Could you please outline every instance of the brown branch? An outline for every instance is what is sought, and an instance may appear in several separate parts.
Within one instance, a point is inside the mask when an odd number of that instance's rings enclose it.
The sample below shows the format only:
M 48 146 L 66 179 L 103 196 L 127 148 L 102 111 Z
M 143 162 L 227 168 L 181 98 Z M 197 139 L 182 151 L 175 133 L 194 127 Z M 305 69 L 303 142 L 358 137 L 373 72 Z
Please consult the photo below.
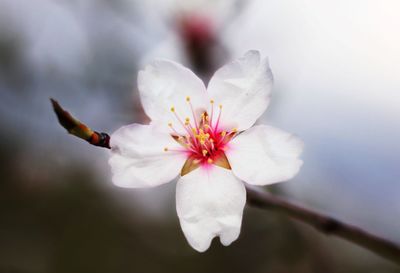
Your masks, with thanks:
M 281 198 L 251 186 L 246 186 L 247 194 L 247 201 L 249 205 L 263 209 L 274 210 L 284 214 L 309 225 L 310 225 L 319 231 L 328 235 L 335 235 L 354 243 L 367 249 L 382 257 L 400 265 L 400 246 L 388 240 L 367 232 L 355 226 L 344 223 L 338 220 L 287 201 Z
M 65 128 L 67 132 L 77 137 L 85 140 L 91 144 L 97 146 L 110 149 L 110 145 L 109 144 L 110 138 L 107 133 L 94 131 L 84 124 L 77 119 L 73 117 L 70 113 L 63 109 L 57 101 L 51 98 L 50 100 L 52 104 L 55 113 L 61 126 Z
M 289 202 L 282 198 L 263 191 L 257 188 L 246 185 L 247 195 L 247 203 L 252 206 L 264 209 L 277 211 L 312 226 L 321 232 L 330 235 L 335 235 L 354 243 L 371 251 L 380 256 L 400 265 L 400 247 L 394 243 L 390 241 L 365 231 L 357 227 L 342 222 L 338 220 L 322 214 Z M 110 138 L 108 134 L 94 131 L 73 117 L 58 104 L 55 100 L 51 99 L 52 105 L 60 123 L 69 133 L 85 140 L 94 145 L 106 148 L 110 148 L 109 142 Z

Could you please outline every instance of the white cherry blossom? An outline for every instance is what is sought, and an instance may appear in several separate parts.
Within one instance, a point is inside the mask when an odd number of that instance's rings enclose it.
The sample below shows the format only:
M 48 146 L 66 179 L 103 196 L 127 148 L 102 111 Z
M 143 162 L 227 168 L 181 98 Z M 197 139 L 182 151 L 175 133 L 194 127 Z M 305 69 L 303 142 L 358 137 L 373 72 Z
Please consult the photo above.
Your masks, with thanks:
M 297 174 L 303 162 L 298 158 L 302 151 L 303 145 L 299 139 L 278 129 L 264 125 L 253 125 L 269 104 L 273 78 L 267 59 L 262 59 L 258 51 L 249 51 L 241 58 L 220 68 L 211 79 L 207 89 L 199 78 L 188 69 L 176 63 L 165 60 L 155 61 L 139 72 L 138 83 L 143 108 L 151 120 L 149 125 L 132 124 L 119 129 L 111 137 L 112 155 L 109 162 L 112 168 L 114 184 L 123 187 L 137 188 L 157 186 L 171 181 L 178 177 L 176 192 L 176 207 L 182 229 L 190 245 L 198 251 L 202 252 L 208 249 L 213 238 L 219 235 L 222 245 L 228 245 L 238 238 L 240 232 L 243 210 L 246 200 L 246 192 L 243 182 L 254 185 L 266 185 L 290 179 Z

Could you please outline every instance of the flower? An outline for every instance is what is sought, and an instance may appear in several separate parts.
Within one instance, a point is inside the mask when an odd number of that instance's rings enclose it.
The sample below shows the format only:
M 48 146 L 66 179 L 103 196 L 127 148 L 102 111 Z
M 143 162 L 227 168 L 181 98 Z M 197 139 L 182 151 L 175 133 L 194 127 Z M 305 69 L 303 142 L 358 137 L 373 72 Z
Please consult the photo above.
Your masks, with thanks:
M 267 59 L 261 59 L 259 51 L 249 51 L 241 58 L 220 68 L 211 79 L 207 89 L 199 78 L 188 69 L 176 63 L 165 60 L 155 61 L 138 74 L 138 85 L 143 108 L 151 120 L 149 125 L 132 124 L 118 129 L 111 137 L 112 155 L 109 162 L 113 173 L 113 183 L 122 187 L 136 188 L 157 186 L 178 178 L 176 190 L 176 207 L 182 229 L 190 245 L 200 252 L 207 250 L 213 238 L 219 235 L 222 245 L 229 245 L 239 237 L 243 211 L 246 200 L 246 193 L 243 181 L 253 185 L 265 185 L 291 179 L 298 172 L 303 162 L 298 158 L 304 146 L 299 139 L 278 129 L 264 125 L 253 126 L 266 109 L 269 103 L 273 80 Z

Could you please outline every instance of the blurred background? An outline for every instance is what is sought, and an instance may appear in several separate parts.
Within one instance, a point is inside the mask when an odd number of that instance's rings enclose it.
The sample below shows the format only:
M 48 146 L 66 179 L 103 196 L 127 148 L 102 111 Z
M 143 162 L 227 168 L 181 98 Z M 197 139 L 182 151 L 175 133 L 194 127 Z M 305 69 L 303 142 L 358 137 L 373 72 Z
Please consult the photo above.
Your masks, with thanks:
M 312 0 L 285 1 L 273 0 L 147 0 L 0 0 L 0 193 L 0 272 L 30 273 L 111 272 L 328 272 L 400 272 L 400 268 L 350 243 L 320 234 L 309 227 L 278 214 L 249 207 L 245 209 L 241 236 L 229 247 L 222 247 L 216 239 L 207 253 L 197 253 L 186 243 L 175 212 L 175 182 L 148 190 L 121 189 L 112 185 L 107 150 L 95 147 L 67 134 L 58 124 L 49 102 L 49 96 L 57 99 L 68 110 L 96 130 L 110 132 L 125 124 L 146 121 L 137 95 L 136 74 L 146 63 L 155 58 L 168 58 L 189 66 L 207 82 L 216 68 L 253 48 L 269 58 L 275 78 L 274 92 L 270 107 L 260 121 L 296 134 L 305 141 L 304 164 L 299 175 L 291 181 L 268 187 L 271 191 L 400 243 L 400 91 L 400 5 L 399 1 L 347 0 L 328 1 Z

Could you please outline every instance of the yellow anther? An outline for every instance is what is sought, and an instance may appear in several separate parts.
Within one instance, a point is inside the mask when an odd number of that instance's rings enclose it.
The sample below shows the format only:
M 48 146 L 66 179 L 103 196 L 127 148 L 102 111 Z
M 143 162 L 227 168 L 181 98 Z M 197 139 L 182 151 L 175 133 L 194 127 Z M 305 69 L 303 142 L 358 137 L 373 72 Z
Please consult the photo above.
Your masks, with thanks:
M 237 128 L 233 128 L 232 131 L 234 133 L 235 133 L 239 130 Z
M 187 122 L 191 121 L 190 120 L 189 117 L 186 117 L 185 120 Z
M 192 132 L 194 133 L 198 132 L 196 130 L 196 128 L 192 128 Z
M 188 102 L 190 102 L 190 97 L 188 95 L 186 98 L 187 103 Z
M 212 143 L 214 142 L 214 139 L 210 138 L 212 139 L 208 140 Z
M 173 107 L 171 107 L 170 110 L 171 112 L 175 112 L 175 108 Z
M 221 105 L 220 103 L 219 108 L 222 109 L 222 104 Z
M 209 157 L 207 161 L 209 164 L 213 163 L 213 160 L 210 158 Z
M 202 150 L 202 151 L 203 156 L 207 156 L 205 155 L 209 152 L 206 150 Z
M 167 124 L 169 125 L 167 126 L 172 127 L 172 123 L 171 122 Z
M 201 118 L 204 118 L 205 116 L 205 114 L 203 112 L 201 115 Z
M 205 144 L 205 141 L 204 140 L 200 140 L 200 144 L 203 145 Z
M 221 136 L 225 137 L 224 136 L 226 135 L 226 131 L 222 131 L 221 134 Z
M 208 133 L 204 135 L 206 136 L 204 137 L 209 138 L 210 136 L 210 134 Z
M 213 98 L 212 100 L 211 98 L 210 103 L 213 104 L 214 102 Z
M 166 146 L 164 149 L 164 152 L 167 152 L 168 150 L 168 148 Z

